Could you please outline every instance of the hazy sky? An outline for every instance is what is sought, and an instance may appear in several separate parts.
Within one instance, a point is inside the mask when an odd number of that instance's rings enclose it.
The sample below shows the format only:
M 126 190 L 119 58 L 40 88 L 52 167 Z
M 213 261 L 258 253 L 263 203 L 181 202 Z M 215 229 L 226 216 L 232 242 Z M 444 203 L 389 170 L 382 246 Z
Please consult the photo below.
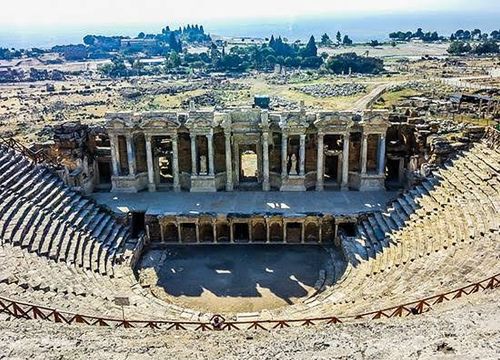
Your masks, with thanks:
M 358 15 L 367 14 L 422 11 L 471 10 L 481 11 L 492 7 L 498 9 L 500 5 L 493 5 L 499 0 L 336 0 L 243 0 L 83 0 L 1 0 L 0 9 L 0 23 L 2 27 L 10 26 L 14 27 L 96 25 L 136 24 L 143 23 L 182 23 L 196 21 L 204 21 L 264 18 L 278 18 L 282 19 L 314 15 Z

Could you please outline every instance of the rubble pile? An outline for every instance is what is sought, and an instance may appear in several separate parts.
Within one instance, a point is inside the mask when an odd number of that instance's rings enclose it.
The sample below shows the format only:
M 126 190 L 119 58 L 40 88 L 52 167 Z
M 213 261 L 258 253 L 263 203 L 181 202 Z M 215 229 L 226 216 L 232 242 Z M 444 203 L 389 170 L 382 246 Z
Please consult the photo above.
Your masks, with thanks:
M 14 69 L 9 68 L 5 69 L 0 69 L 0 83 L 19 82 L 47 81 L 62 81 L 66 79 L 65 73 L 61 71 L 56 69 L 50 70 L 45 69 L 41 70 L 34 68 L 30 68 L 29 70 L 19 69 Z
M 205 107 L 224 107 L 224 102 L 219 95 L 214 92 L 207 92 L 207 93 L 199 95 L 189 97 L 181 102 L 181 107 L 185 108 L 189 108 L 189 104 L 192 100 L 196 106 Z
M 411 89 L 417 91 L 428 91 L 433 89 L 434 88 L 433 84 L 427 83 L 429 82 L 417 81 L 407 81 L 409 82 L 405 82 L 391 85 L 387 89 L 388 92 L 396 92 L 401 91 L 407 89 Z
M 79 122 L 66 122 L 62 124 L 53 126 L 53 139 L 55 144 L 55 148 L 59 150 L 57 156 L 66 160 L 73 161 L 76 159 L 83 159 L 86 153 L 85 148 L 89 130 L 87 125 L 84 125 Z
M 270 108 L 272 109 L 287 108 L 285 109 L 296 110 L 300 108 L 299 103 L 294 101 L 291 101 L 282 97 L 276 96 L 272 96 L 271 99 L 270 104 Z
M 311 96 L 323 98 L 327 97 L 350 96 L 366 92 L 366 86 L 362 84 L 356 83 L 343 83 L 334 85 L 330 84 L 315 84 L 298 87 L 294 88 L 294 90 L 298 90 Z

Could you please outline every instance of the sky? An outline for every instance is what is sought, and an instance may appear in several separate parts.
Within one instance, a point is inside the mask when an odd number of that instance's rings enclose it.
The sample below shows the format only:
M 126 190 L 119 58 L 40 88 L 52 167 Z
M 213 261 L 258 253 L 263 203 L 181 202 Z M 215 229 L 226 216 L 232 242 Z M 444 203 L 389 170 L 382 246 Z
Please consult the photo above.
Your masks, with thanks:
M 161 23 L 180 24 L 190 22 L 201 22 L 228 21 L 242 19 L 263 19 L 270 18 L 291 19 L 300 17 L 322 15 L 320 16 L 337 15 L 354 16 L 390 13 L 411 13 L 417 11 L 430 11 L 434 12 L 460 10 L 480 11 L 495 8 L 499 11 L 500 3 L 496 0 L 340 0 L 253 0 L 249 1 L 233 0 L 2 0 L 0 7 L 0 28 L 21 28 L 91 25 L 115 25 Z

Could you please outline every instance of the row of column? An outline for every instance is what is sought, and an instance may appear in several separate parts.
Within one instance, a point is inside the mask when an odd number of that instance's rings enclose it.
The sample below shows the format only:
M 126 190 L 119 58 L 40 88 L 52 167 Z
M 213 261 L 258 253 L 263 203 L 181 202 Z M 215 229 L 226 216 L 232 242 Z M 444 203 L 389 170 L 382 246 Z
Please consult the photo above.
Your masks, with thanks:
M 296 224 L 300 226 L 300 237 L 298 242 L 303 243 L 312 240 L 319 243 L 323 242 L 323 221 L 313 222 L 314 228 L 312 233 L 308 233 L 306 229 L 311 222 L 296 221 L 274 222 L 266 221 L 259 223 L 265 227 L 265 233 L 266 239 L 261 239 L 268 243 L 273 242 L 271 235 L 271 225 L 279 226 L 280 230 L 280 240 L 285 243 L 289 241 L 288 224 Z M 228 227 L 228 242 L 233 243 L 239 240 L 251 242 L 256 240 L 254 233 L 254 223 L 250 222 L 242 223 L 233 221 L 224 224 Z M 176 234 L 177 242 L 189 242 L 188 239 L 183 238 L 183 233 L 182 228 L 183 224 L 194 224 L 195 228 L 195 237 L 194 242 L 198 243 L 205 242 L 200 236 L 202 226 L 210 226 L 214 244 L 218 242 L 217 222 L 215 220 L 211 222 L 196 222 L 192 223 L 184 222 L 169 223 L 168 225 L 174 225 Z M 248 233 L 245 239 L 235 239 L 235 224 L 246 224 Z M 170 236 L 166 236 L 164 224 L 160 223 L 160 230 L 161 242 L 167 243 Z M 338 225 L 333 223 L 333 239 L 337 236 Z
M 214 161 L 213 136 L 213 133 L 208 133 L 210 134 L 199 135 L 207 137 L 208 151 L 208 170 L 207 174 L 202 175 L 215 176 Z M 198 167 L 199 158 L 198 155 L 196 139 L 198 135 L 194 133 L 190 134 L 191 144 L 192 173 L 192 175 L 199 176 Z
M 284 133 L 282 135 L 282 157 L 281 155 L 282 163 L 282 174 L 281 172 L 282 179 L 286 178 L 289 175 L 288 170 L 288 134 Z M 299 165 L 299 171 L 298 176 L 305 176 L 305 146 L 306 134 L 300 134 L 300 140 L 299 157 L 298 161 Z
M 317 175 L 316 190 L 321 191 L 324 187 L 324 133 L 319 131 L 317 141 Z M 156 191 L 156 187 L 154 175 L 154 165 L 152 145 L 152 135 L 145 133 L 148 176 L 148 191 Z M 269 133 L 265 132 L 262 134 L 263 172 L 263 191 L 270 191 L 269 170 Z M 226 191 L 233 191 L 231 132 L 225 130 L 226 170 Z M 176 191 L 180 191 L 179 176 L 177 134 L 167 134 L 158 136 L 170 136 L 172 143 L 172 158 L 173 186 Z M 341 189 L 347 189 L 348 185 L 349 165 L 349 133 L 345 133 L 343 136 L 342 169 Z M 129 176 L 136 176 L 136 159 L 134 142 L 132 134 L 126 134 L 125 138 L 126 142 Z M 385 170 L 385 134 L 379 134 L 377 150 L 377 175 L 383 175 Z M 120 176 L 119 160 L 118 135 L 110 135 L 112 158 L 113 176 Z M 361 174 L 366 176 L 367 168 L 368 134 L 363 132 L 360 152 Z M 208 145 L 208 176 L 215 176 L 214 159 L 213 134 L 209 133 L 201 136 L 206 136 Z M 282 133 L 282 180 L 288 176 L 288 134 Z M 198 155 L 196 139 L 197 135 L 191 134 L 192 175 L 198 176 Z M 299 176 L 305 176 L 305 146 L 306 134 L 300 134 L 299 163 Z
M 324 189 L 324 137 L 325 133 L 318 133 L 317 156 L 317 173 L 316 190 L 321 191 Z M 350 134 L 346 132 L 343 136 L 342 164 L 342 169 L 341 190 L 348 190 L 349 160 L 349 152 Z
M 148 179 L 148 190 L 152 192 L 156 191 L 156 187 L 154 171 L 154 162 L 152 145 L 152 141 L 153 135 L 145 134 L 146 150 L 147 163 Z M 172 167 L 173 185 L 174 191 L 180 191 L 179 172 L 178 144 L 178 139 L 176 134 L 169 134 L 167 135 L 156 135 L 159 136 L 170 137 L 172 146 Z
M 127 154 L 128 170 L 128 175 L 132 176 L 136 176 L 136 164 L 135 147 L 132 133 L 124 135 L 126 143 Z M 119 161 L 120 157 L 118 141 L 118 135 L 110 135 L 110 145 L 112 156 L 112 164 L 113 176 L 120 176 L 120 165 Z
M 385 155 L 386 147 L 385 134 L 378 134 L 377 155 L 377 175 L 384 175 L 385 169 Z M 367 158 L 368 142 L 368 138 L 369 134 L 362 133 L 361 152 L 361 174 L 366 176 L 367 170 Z

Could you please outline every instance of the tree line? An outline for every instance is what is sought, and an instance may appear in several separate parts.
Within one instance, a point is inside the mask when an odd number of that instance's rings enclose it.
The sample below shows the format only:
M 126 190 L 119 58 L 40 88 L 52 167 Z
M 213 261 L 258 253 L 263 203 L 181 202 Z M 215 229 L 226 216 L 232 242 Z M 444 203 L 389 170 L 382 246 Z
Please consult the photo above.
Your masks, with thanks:
M 116 57 L 112 63 L 100 69 L 106 76 L 125 76 L 147 74 L 176 73 L 182 72 L 187 73 L 198 69 L 210 72 L 244 72 L 250 70 L 271 71 L 277 64 L 291 68 L 316 69 L 322 69 L 327 72 L 339 74 L 350 72 L 376 74 L 383 71 L 383 60 L 371 57 L 359 56 L 354 53 L 348 53 L 329 57 L 327 53 L 318 54 L 318 47 L 314 36 L 310 37 L 308 42 L 303 46 L 299 41 L 290 44 L 281 37 L 270 36 L 269 41 L 260 45 L 240 46 L 234 46 L 228 49 L 225 45 L 221 46 L 212 43 L 208 51 L 200 53 L 190 53 L 186 52 L 180 53 L 172 51 L 167 55 L 163 64 L 159 66 L 144 66 L 138 61 L 132 58 L 128 60 L 130 66 L 126 66 L 127 59 L 123 57 Z

